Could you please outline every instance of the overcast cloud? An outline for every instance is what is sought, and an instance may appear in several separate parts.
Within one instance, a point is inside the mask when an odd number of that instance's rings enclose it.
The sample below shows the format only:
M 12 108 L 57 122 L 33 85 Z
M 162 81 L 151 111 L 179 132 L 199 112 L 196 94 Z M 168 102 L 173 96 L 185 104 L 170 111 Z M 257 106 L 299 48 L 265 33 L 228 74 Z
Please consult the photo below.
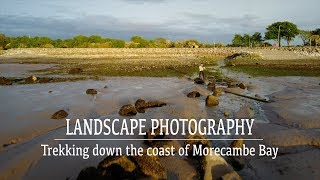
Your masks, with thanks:
M 235 33 L 253 33 L 257 31 L 263 33 L 267 25 L 277 21 L 290 21 L 296 24 L 302 29 L 311 29 L 320 28 L 320 13 L 318 13 L 318 7 L 320 7 L 320 1 L 316 0 L 306 0 L 302 1 L 294 0 L 272 0 L 260 2 L 256 0 L 226 0 L 222 1 L 212 0 L 200 0 L 196 1 L 186 0 L 121 0 L 117 1 L 105 0 L 52 0 L 47 2 L 42 0 L 9 0 L 1 3 L 0 12 L 0 33 L 4 33 L 10 36 L 26 35 L 35 36 L 49 36 L 53 38 L 68 38 L 80 34 L 89 35 L 96 34 L 106 37 L 120 38 L 128 40 L 132 35 L 138 35 L 148 38 L 164 37 L 175 40 L 190 38 L 198 39 L 203 42 L 218 42 L 229 43 Z

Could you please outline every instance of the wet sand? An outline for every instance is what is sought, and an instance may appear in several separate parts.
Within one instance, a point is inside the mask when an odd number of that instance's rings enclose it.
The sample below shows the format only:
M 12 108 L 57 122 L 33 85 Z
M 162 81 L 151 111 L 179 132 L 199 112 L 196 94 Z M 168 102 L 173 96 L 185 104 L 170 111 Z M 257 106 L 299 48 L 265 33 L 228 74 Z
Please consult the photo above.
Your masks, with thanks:
M 249 165 L 239 173 L 246 179 L 295 178 L 304 177 L 313 178 L 320 177 L 319 171 L 320 161 L 319 155 L 320 137 L 319 127 L 320 91 L 320 78 L 294 77 L 260 78 L 250 78 L 246 75 L 233 74 L 229 72 L 224 72 L 230 76 L 234 76 L 248 84 L 249 93 L 269 97 L 274 101 L 268 104 L 230 94 L 225 94 L 218 98 L 220 102 L 219 107 L 209 108 L 205 106 L 205 97 L 211 93 L 203 85 L 196 85 L 191 81 L 185 78 L 144 78 L 140 77 L 106 78 L 100 81 L 89 80 L 85 81 L 24 85 L 0 86 L 0 98 L 3 103 L 0 104 L 1 123 L 0 132 L 0 143 L 4 144 L 15 138 L 19 139 L 19 143 L 0 149 L 0 169 L 1 179 L 64 179 L 68 178 L 75 179 L 80 171 L 87 166 L 95 166 L 105 157 L 92 157 L 88 160 L 84 160 L 80 157 L 42 157 L 42 151 L 40 144 L 45 143 L 51 145 L 65 142 L 54 141 L 55 138 L 66 138 L 65 120 L 54 120 L 50 118 L 53 113 L 61 109 L 66 110 L 69 114 L 68 118 L 123 118 L 118 115 L 118 111 L 122 105 L 133 104 L 139 98 L 147 100 L 160 100 L 167 103 L 167 106 L 149 109 L 143 114 L 139 113 L 132 118 L 223 118 L 226 111 L 231 112 L 231 119 L 242 106 L 251 106 L 255 113 L 256 124 L 254 128 L 254 138 L 264 138 L 263 143 L 275 146 L 280 146 L 281 155 L 275 162 L 265 158 L 252 157 L 247 159 Z M 184 176 L 192 177 L 196 171 L 194 167 L 184 160 L 166 158 L 162 160 L 164 164 L 172 162 L 181 163 L 179 168 L 167 165 L 168 171 L 190 172 Z M 144 146 L 142 141 L 127 142 L 123 141 L 99 141 L 99 146 L 117 146 L 124 147 L 130 143 L 140 146 Z M 194 90 L 199 91 L 202 96 L 198 99 L 187 98 L 186 94 Z M 70 142 L 70 145 L 93 146 L 96 142 Z M 99 93 L 94 96 L 85 93 L 88 88 L 95 88 Z M 213 146 L 229 146 L 230 142 L 213 142 Z M 255 146 L 255 143 L 247 142 L 251 145 Z M 138 136 L 129 138 L 144 138 Z
M 5 77 L 27 77 L 33 75 L 30 71 L 39 70 L 50 68 L 54 67 L 56 65 L 52 64 L 22 64 L 24 65 L 18 64 L 0 64 L 0 76 Z
M 247 158 L 248 167 L 238 173 L 245 179 L 316 179 L 320 178 L 320 153 L 319 149 L 320 145 L 320 77 L 257 77 L 253 78 L 245 74 L 236 74 L 232 72 L 225 72 L 230 77 L 234 77 L 247 84 L 251 95 L 257 94 L 263 97 L 265 96 L 271 99 L 271 103 L 262 104 L 261 108 L 269 123 L 263 123 L 255 124 L 254 129 L 254 138 L 264 138 L 263 143 L 270 146 L 279 147 L 280 155 L 276 160 L 270 160 L 266 158 Z M 249 142 L 248 145 L 257 146 L 256 142 Z

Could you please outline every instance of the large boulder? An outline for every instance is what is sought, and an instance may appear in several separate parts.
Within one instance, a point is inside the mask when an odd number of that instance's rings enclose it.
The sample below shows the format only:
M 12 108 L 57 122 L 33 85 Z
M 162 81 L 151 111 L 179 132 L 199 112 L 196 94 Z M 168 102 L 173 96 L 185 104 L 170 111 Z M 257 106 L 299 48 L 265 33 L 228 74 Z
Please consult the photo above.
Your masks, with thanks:
M 86 94 L 94 95 L 98 93 L 97 90 L 93 89 L 87 89 L 86 92 Z
M 167 179 L 167 172 L 165 168 L 161 163 L 159 157 L 155 156 L 152 156 L 144 155 L 142 156 L 135 156 L 133 157 L 139 167 L 140 171 L 145 175 L 148 176 L 153 179 Z
M 35 83 L 38 79 L 38 78 L 32 75 L 32 76 L 26 78 L 25 81 L 27 83 Z
M 193 151 L 193 146 L 199 147 L 201 144 L 203 148 L 206 147 L 211 147 L 211 142 L 207 140 L 205 136 L 197 134 L 194 135 L 189 135 L 187 136 L 187 140 L 185 141 L 185 145 L 190 144 L 189 153 L 191 155 Z
M 4 77 L 0 77 L 0 85 L 12 85 L 13 82 L 10 80 Z
M 244 157 L 242 156 L 231 156 L 227 158 L 227 160 L 232 166 L 236 171 L 238 171 L 242 170 L 245 166 L 246 162 Z M 239 140 L 235 140 L 231 143 L 230 147 L 233 148 L 241 148 L 241 149 L 243 148 L 244 140 L 242 139 L 237 139 Z
M 188 92 L 187 97 L 192 98 L 200 97 L 200 93 L 196 91 L 193 91 L 189 93 Z
M 136 111 L 135 106 L 131 105 L 124 105 L 124 107 L 123 105 L 119 111 L 119 115 L 124 116 L 132 116 L 137 114 L 137 109 Z
M 210 107 L 219 105 L 219 101 L 217 97 L 212 95 L 208 95 L 210 96 L 207 96 L 206 101 L 206 106 Z
M 134 162 L 130 160 L 127 156 L 109 156 L 99 163 L 98 168 L 100 176 L 102 176 L 106 179 L 125 179 L 132 178 L 134 175 L 136 168 L 137 168 Z
M 196 84 L 204 84 L 204 81 L 200 78 L 195 78 L 194 81 Z
M 79 74 L 83 72 L 84 71 L 80 68 L 74 68 L 69 70 L 69 74 Z
M 63 110 L 60 110 L 58 111 L 51 116 L 51 119 L 62 119 L 68 116 L 68 113 L 67 112 Z

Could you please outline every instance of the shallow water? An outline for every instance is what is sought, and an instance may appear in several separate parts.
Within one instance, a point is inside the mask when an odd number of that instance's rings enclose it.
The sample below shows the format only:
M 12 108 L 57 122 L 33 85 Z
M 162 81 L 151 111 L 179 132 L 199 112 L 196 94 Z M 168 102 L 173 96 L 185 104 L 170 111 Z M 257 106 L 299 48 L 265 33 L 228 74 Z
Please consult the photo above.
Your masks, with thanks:
M 7 77 L 27 77 L 31 75 L 33 74 L 29 71 L 40 70 L 54 67 L 56 65 L 52 64 L 0 64 L 0 76 Z
M 89 80 L 85 81 L 39 84 L 4 86 L 0 86 L 0 100 L 5 103 L 0 104 L 1 123 L 0 130 L 0 143 L 4 144 L 15 138 L 20 138 L 20 143 L 1 149 L 0 154 L 0 173 L 3 177 L 32 179 L 37 178 L 55 179 L 76 178 L 81 169 L 88 166 L 96 166 L 104 157 L 95 157 L 85 161 L 80 157 L 59 158 L 47 157 L 42 157 L 40 143 L 52 145 L 59 143 L 55 138 L 65 138 L 65 120 L 50 120 L 51 115 L 62 108 L 68 112 L 71 119 L 80 118 L 119 118 L 118 111 L 123 104 L 134 104 L 137 99 L 141 98 L 145 100 L 160 100 L 166 102 L 167 106 L 149 109 L 143 114 L 138 114 L 132 118 L 193 118 L 198 119 L 203 118 L 224 119 L 223 113 L 227 111 L 231 113 L 230 119 L 244 104 L 254 109 L 256 122 L 267 123 L 276 121 L 273 116 L 275 113 L 298 112 L 288 119 L 299 113 L 300 117 L 308 118 L 320 112 L 319 78 L 289 77 L 265 78 L 250 78 L 246 75 L 238 75 L 237 78 L 247 83 L 250 93 L 266 96 L 272 99 L 276 97 L 282 100 L 268 104 L 230 94 L 225 94 L 219 97 L 220 105 L 212 108 L 205 107 L 205 99 L 211 92 L 201 85 L 195 85 L 192 81 L 182 78 L 156 78 L 126 77 L 106 78 L 100 81 Z M 142 141 L 127 142 L 123 141 L 99 141 L 100 146 L 120 146 L 124 147 L 130 143 L 142 146 Z M 203 95 L 196 99 L 187 98 L 185 94 L 195 90 L 199 91 Z M 284 105 L 281 101 L 285 99 L 287 104 L 292 103 L 300 104 L 294 108 L 290 105 L 282 112 L 275 109 Z M 213 146 L 228 146 L 231 142 L 221 141 L 214 141 Z M 99 93 L 94 96 L 85 93 L 88 88 L 95 88 Z M 95 142 L 73 142 L 68 144 L 87 145 L 93 146 Z M 319 121 L 315 121 L 312 127 L 318 127 Z M 209 137 L 213 138 L 227 138 L 225 137 Z M 130 138 L 144 138 L 136 136 Z M 119 138 L 109 136 L 107 138 Z

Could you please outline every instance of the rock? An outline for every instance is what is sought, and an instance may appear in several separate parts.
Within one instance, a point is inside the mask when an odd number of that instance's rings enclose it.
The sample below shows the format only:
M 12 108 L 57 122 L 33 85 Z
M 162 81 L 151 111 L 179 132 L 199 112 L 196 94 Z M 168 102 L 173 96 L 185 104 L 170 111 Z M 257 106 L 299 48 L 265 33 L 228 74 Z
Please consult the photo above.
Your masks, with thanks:
M 224 111 L 224 116 L 227 117 L 231 116 L 230 115 L 230 113 L 226 111 L 225 113 Z
M 69 70 L 69 74 L 79 74 L 83 72 L 84 71 L 80 68 L 74 68 Z
M 175 149 L 175 153 L 180 147 L 181 149 L 181 144 L 176 140 L 160 140 L 158 141 L 154 141 L 152 145 L 152 147 L 163 148 L 169 148 L 174 147 Z M 151 154 L 152 149 L 149 149 L 150 151 Z
M 22 78 L 16 78 L 11 81 L 14 83 L 19 82 L 25 80 Z
M 135 171 L 137 168 L 134 162 L 130 160 L 127 156 L 122 156 L 124 155 L 120 156 L 109 156 L 99 163 L 98 168 L 100 175 L 104 177 L 104 179 L 125 179 L 132 178 L 132 175 L 133 177 Z
M 222 180 L 242 180 L 242 179 L 238 174 L 237 172 L 233 171 L 228 173 L 227 173 L 219 178 L 217 179 Z
M 39 83 L 49 83 L 52 79 L 53 78 L 44 77 L 43 78 L 39 78 Z
M 246 161 L 245 163 L 245 158 L 242 156 L 230 156 L 232 157 L 228 157 L 227 161 L 231 164 L 236 171 L 240 171 L 241 170 L 245 167 Z M 241 148 L 242 150 L 244 142 L 244 140 L 242 139 L 238 139 L 240 140 L 235 140 L 231 143 L 230 147 L 233 148 Z
M 235 140 L 231 143 L 230 147 L 235 148 L 243 148 L 244 141 L 242 138 L 238 140 Z
M 63 110 L 60 110 L 58 111 L 52 115 L 51 119 L 62 119 L 68 116 L 68 113 L 67 112 Z
M 105 88 L 105 89 L 109 87 L 107 85 L 103 87 Z
M 206 106 L 210 107 L 219 105 L 219 101 L 217 97 L 212 95 L 208 95 L 210 96 L 207 96 L 206 101 Z
M 165 106 L 166 104 L 166 103 L 159 101 L 150 101 L 146 103 L 146 108 L 159 107 Z
M 240 82 L 239 87 L 242 89 L 246 89 L 247 86 L 245 85 L 247 84 L 241 83 Z
M 48 91 L 48 93 L 52 93 L 54 91 L 49 90 L 51 91 Z
M 217 85 L 213 82 L 210 82 L 207 86 L 208 89 L 212 91 L 213 91 L 217 88 L 215 86 Z
M 238 174 L 233 170 L 232 166 L 227 163 L 222 156 L 213 154 L 214 155 L 210 155 L 202 157 L 200 160 L 201 167 L 200 172 L 201 178 L 199 179 L 209 180 L 214 179 L 218 179 L 230 173 L 234 174 Z
M 11 85 L 14 83 L 12 81 L 4 77 L 0 77 L 0 85 Z
M 200 78 L 195 78 L 194 81 L 196 84 L 204 84 L 204 81 Z
M 187 139 L 189 139 L 185 141 L 185 145 L 190 144 L 189 153 L 191 155 L 193 151 L 193 147 L 194 145 L 198 147 L 200 146 L 198 145 L 202 145 L 202 148 L 207 147 L 211 147 L 211 145 L 210 141 L 208 141 L 205 137 L 205 136 L 197 134 L 193 135 L 191 135 L 187 136 Z
M 87 89 L 86 92 L 86 94 L 94 95 L 98 93 L 97 90 L 93 89 Z
M 123 106 L 122 106 L 119 112 L 119 115 L 124 116 L 132 116 L 137 114 L 137 111 L 133 105 L 125 105 Z
M 135 107 L 138 112 L 140 113 L 144 113 L 146 108 L 161 107 L 166 105 L 166 103 L 159 101 L 154 101 L 146 102 L 146 101 L 142 99 L 138 99 L 135 103 Z
M 77 179 L 78 180 L 86 180 L 90 179 L 95 180 L 99 178 L 100 176 L 98 171 L 97 168 L 93 167 L 89 167 L 87 168 L 86 168 L 82 170 L 81 171 L 78 176 Z
M 223 92 L 223 89 L 221 88 L 216 88 L 213 93 L 214 96 L 221 96 Z
M 187 97 L 192 98 L 200 97 L 200 93 L 196 91 L 194 91 L 189 93 L 188 92 Z
M 135 107 L 138 112 L 141 113 L 145 113 L 145 109 L 147 108 L 147 102 L 146 104 L 145 100 L 139 99 L 135 102 Z
M 149 176 L 153 179 L 167 179 L 167 174 L 166 170 L 162 164 L 161 163 L 159 157 L 155 156 L 150 156 L 145 155 L 141 156 L 135 156 L 133 157 L 135 161 L 136 161 L 138 165 L 140 170 L 144 175 Z
M 9 141 L 11 142 L 4 144 L 3 143 L 3 147 L 6 147 L 11 145 L 16 144 L 22 140 L 20 138 L 16 138 L 11 140 Z
M 151 145 L 156 141 L 152 139 L 163 139 L 165 137 L 164 133 L 162 134 L 160 134 L 160 128 L 157 128 L 154 133 L 153 135 L 152 133 L 152 129 L 149 129 L 144 138 L 146 139 L 145 142 L 146 144 Z M 165 132 L 164 130 L 163 132 Z
M 38 78 L 34 76 L 31 76 L 25 79 L 26 84 L 27 83 L 35 83 L 38 79 Z
M 228 88 L 236 88 L 237 86 L 236 87 L 236 82 L 230 81 L 232 82 L 228 82 L 227 84 Z

